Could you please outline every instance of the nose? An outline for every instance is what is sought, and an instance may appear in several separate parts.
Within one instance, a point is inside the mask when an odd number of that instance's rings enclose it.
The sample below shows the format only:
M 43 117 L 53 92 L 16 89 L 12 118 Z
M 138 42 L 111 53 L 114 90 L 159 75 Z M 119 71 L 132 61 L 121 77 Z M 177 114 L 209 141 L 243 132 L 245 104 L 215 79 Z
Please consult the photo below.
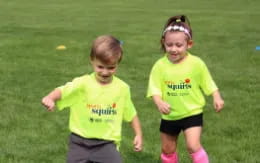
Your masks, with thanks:
M 110 74 L 109 70 L 105 69 L 103 69 L 102 74 L 102 75 L 106 76 Z
M 176 53 L 177 52 L 177 48 L 174 46 L 169 50 L 173 53 Z

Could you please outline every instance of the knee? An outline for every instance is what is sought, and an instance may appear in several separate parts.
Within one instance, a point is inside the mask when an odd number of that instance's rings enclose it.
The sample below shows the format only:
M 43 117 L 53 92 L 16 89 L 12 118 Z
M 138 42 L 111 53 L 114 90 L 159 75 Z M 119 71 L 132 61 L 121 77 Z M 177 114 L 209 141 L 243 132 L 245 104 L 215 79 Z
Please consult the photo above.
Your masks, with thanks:
M 198 151 L 199 149 L 200 151 L 201 145 L 200 143 L 193 143 L 191 144 L 187 144 L 187 151 L 190 153 L 194 153 Z
M 171 144 L 172 145 L 166 144 L 162 146 L 162 153 L 167 154 L 171 154 L 175 152 L 176 152 L 176 146 L 175 146 Z

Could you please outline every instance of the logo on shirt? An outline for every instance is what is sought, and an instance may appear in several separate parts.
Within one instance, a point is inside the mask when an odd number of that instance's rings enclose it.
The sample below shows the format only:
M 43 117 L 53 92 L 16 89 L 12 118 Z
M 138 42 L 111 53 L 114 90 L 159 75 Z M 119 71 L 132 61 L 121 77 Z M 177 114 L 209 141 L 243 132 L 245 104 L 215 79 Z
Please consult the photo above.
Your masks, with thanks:
M 191 82 L 190 84 L 191 80 L 188 78 L 183 81 L 182 80 L 177 83 L 176 83 L 172 81 L 165 81 L 165 83 L 168 87 L 169 88 L 175 91 L 175 90 L 186 89 L 191 89 L 192 87 Z
M 117 114 L 116 105 L 117 107 L 116 103 L 114 103 L 110 105 L 93 104 L 87 104 L 86 108 L 87 107 L 89 109 L 91 109 L 92 114 L 96 114 L 100 116 L 105 115 L 115 115 Z

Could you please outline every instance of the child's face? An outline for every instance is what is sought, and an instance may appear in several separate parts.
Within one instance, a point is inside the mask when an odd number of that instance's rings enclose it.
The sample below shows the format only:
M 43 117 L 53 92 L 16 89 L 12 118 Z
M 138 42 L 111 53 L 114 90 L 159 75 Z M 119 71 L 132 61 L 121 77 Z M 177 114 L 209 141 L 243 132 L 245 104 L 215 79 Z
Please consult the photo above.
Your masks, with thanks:
M 176 31 L 174 32 L 167 32 L 165 35 L 164 41 L 165 51 L 166 49 L 168 59 L 173 63 L 178 63 L 184 59 L 187 53 L 187 50 L 192 47 L 192 40 L 187 40 L 187 37 L 185 33 L 183 32 Z
M 96 74 L 96 78 L 98 82 L 100 82 L 102 84 L 107 84 L 111 82 L 114 74 L 115 74 L 116 70 L 117 70 L 118 64 L 117 62 L 112 64 L 107 64 L 103 63 L 97 59 L 95 59 L 91 61 L 93 68 Z

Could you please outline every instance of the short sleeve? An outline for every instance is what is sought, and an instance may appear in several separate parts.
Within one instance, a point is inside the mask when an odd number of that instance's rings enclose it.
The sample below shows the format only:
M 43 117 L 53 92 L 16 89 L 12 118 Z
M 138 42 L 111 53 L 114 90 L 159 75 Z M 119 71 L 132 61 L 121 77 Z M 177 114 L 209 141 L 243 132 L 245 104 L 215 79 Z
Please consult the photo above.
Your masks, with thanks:
M 212 93 L 218 89 L 208 69 L 204 62 L 202 62 L 201 65 L 201 78 L 200 78 L 201 80 L 200 85 L 203 91 L 206 95 L 211 95 Z
M 61 110 L 63 109 L 71 106 L 78 101 L 81 96 L 79 95 L 82 93 L 83 89 L 83 83 L 84 83 L 81 77 L 77 78 L 76 77 L 73 81 L 69 82 L 62 86 L 61 86 L 57 88 L 61 90 L 62 97 L 61 95 L 61 99 L 56 102 L 56 105 L 59 110 Z
M 137 113 L 134 105 L 131 99 L 130 89 L 128 88 L 126 92 L 125 101 L 125 109 L 123 115 L 123 116 L 124 121 L 131 122 L 129 121 L 133 121 L 132 120 Z
M 155 64 L 152 69 L 150 74 L 149 79 L 147 94 L 147 97 L 152 97 L 150 96 L 157 95 L 162 96 L 162 87 L 161 83 L 162 83 L 161 77 L 162 77 L 160 69 L 158 64 Z

